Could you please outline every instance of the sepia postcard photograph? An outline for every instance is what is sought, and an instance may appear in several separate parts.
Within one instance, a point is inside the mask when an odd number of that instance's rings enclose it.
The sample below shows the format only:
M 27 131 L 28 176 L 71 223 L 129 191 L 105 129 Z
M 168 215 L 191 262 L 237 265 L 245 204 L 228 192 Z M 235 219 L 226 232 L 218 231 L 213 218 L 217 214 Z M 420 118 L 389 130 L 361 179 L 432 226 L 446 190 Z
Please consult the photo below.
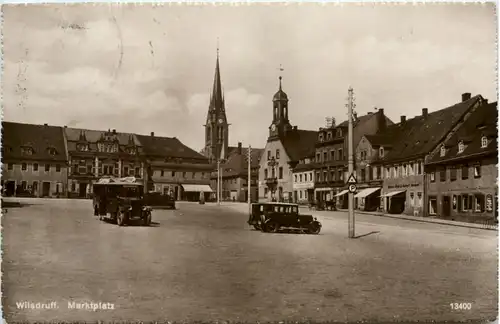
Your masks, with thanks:
M 228 3 L 102 3 L 3 4 L 1 8 L 2 66 L 1 197 L 2 319 L 7 323 L 401 323 L 420 322 L 451 323 L 495 323 L 498 318 L 498 212 L 497 3 Z

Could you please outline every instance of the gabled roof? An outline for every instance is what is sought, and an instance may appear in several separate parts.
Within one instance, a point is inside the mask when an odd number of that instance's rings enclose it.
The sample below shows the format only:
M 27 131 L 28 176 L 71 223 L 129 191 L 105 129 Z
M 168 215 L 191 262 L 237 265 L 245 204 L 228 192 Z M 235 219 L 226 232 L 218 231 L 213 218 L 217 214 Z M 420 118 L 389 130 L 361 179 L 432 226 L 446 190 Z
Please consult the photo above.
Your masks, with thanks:
M 293 170 L 293 172 L 300 172 L 313 170 L 321 166 L 321 164 L 313 162 L 309 163 L 300 163 L 295 166 Z
M 366 121 L 375 116 L 377 115 L 373 113 L 360 116 L 353 122 L 353 124 L 354 128 L 357 124 L 362 123 Z M 337 127 L 348 127 L 348 120 L 346 120 L 339 124 Z
M 282 144 L 291 161 L 298 161 L 303 158 L 306 157 L 314 156 L 315 152 L 315 144 L 317 140 L 318 135 L 317 131 L 293 129 L 284 134 L 281 138 Z
M 144 154 L 146 155 L 166 157 L 187 158 L 205 160 L 208 164 L 208 159 L 201 154 L 183 144 L 180 140 L 175 137 L 164 137 L 154 136 L 140 135 L 136 135 L 139 141 L 142 145 Z
M 229 153 L 227 161 L 222 165 L 223 171 L 223 177 L 237 176 L 242 175 L 247 175 L 248 171 L 248 163 L 247 156 L 248 148 L 241 148 L 241 154 L 238 154 L 238 147 L 232 147 L 233 150 Z M 251 168 L 258 168 L 260 164 L 260 159 L 263 153 L 264 149 L 256 148 L 252 148 L 251 153 Z
M 67 156 L 63 132 L 63 128 L 56 126 L 27 124 L 3 121 L 2 124 L 2 157 L 9 159 L 43 160 L 46 161 L 67 161 Z M 22 147 L 32 148 L 33 154 L 29 155 L 23 154 Z M 55 154 L 53 155 L 50 153 L 51 149 L 55 149 Z
M 374 135 L 364 135 L 365 138 L 369 141 L 372 146 L 388 146 L 390 145 L 392 140 L 390 136 L 379 134 L 381 135 L 378 134 Z
M 497 102 L 480 106 L 471 114 L 459 128 L 446 142 L 442 143 L 446 146 L 445 156 L 441 157 L 439 149 L 427 163 L 430 164 L 455 160 L 461 160 L 488 154 L 493 154 L 497 155 L 498 150 L 497 145 L 498 132 L 497 131 L 497 123 L 498 117 Z M 488 142 L 486 149 L 481 147 L 481 139 L 484 135 L 487 138 Z M 458 145 L 461 140 L 464 144 L 464 151 L 458 154 Z
M 116 132 L 111 130 L 107 131 L 85 129 L 66 127 L 65 126 L 64 130 L 68 144 L 68 151 L 76 151 L 76 145 L 84 138 L 90 145 L 91 151 L 97 151 L 97 143 L 104 137 L 106 133 L 117 139 L 120 146 L 126 146 L 130 144 L 134 144 L 136 146 L 141 146 L 141 144 L 137 138 L 135 134 L 129 133 Z
M 384 144 L 392 146 L 392 149 L 382 157 L 371 163 L 397 162 L 413 158 L 420 157 L 431 152 L 438 144 L 464 116 L 474 104 L 483 99 L 479 94 L 467 100 L 437 111 L 429 113 L 426 117 L 422 116 L 418 116 L 399 124 L 388 125 L 384 131 L 377 134 L 383 137 L 385 142 L 388 138 L 390 140 Z

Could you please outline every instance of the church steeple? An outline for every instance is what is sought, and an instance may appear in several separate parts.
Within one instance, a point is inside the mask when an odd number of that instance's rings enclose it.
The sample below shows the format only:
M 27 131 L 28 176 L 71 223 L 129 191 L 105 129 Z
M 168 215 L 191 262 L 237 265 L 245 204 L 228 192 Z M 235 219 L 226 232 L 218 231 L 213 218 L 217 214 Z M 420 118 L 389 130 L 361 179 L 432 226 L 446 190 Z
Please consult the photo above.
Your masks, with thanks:
M 282 77 L 280 74 L 279 79 L 279 88 L 273 97 L 273 117 L 271 125 L 269 129 L 269 139 L 274 138 L 283 134 L 287 131 L 292 128 L 292 127 L 289 121 L 288 110 L 288 97 L 286 93 L 282 89 Z M 280 65 L 280 71 L 283 71 L 283 69 Z
M 210 96 L 210 100 L 205 127 L 205 143 L 204 154 L 213 162 L 219 159 L 226 159 L 228 151 L 228 124 L 225 111 L 225 100 L 221 79 L 219 57 L 219 49 L 217 45 L 217 52 L 215 72 L 212 91 Z

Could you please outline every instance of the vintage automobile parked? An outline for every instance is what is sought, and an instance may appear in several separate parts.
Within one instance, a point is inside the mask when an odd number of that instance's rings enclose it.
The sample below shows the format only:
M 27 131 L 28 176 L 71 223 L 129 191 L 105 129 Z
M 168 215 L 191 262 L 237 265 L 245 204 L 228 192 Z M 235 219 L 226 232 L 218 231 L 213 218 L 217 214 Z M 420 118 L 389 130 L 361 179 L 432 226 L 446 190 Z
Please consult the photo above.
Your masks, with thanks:
M 93 185 L 93 197 L 94 215 L 99 217 L 102 220 L 109 215 L 112 221 L 121 226 L 127 225 L 131 220 L 140 219 L 143 225 L 150 226 L 152 218 L 151 208 L 145 204 L 143 193 L 144 191 L 144 186 L 136 181 L 135 177 L 128 177 L 126 178 L 103 178 Z
M 248 224 L 252 226 L 257 230 L 260 230 L 264 232 L 275 233 L 281 230 L 299 230 L 311 234 L 318 234 L 320 231 L 322 226 L 320 222 L 311 215 L 299 215 L 299 204 L 277 203 L 273 202 L 271 203 L 257 203 L 251 204 L 251 211 L 249 217 Z
M 145 198 L 145 201 L 147 205 L 152 207 L 154 209 L 176 209 L 175 199 L 172 196 L 158 192 L 148 192 Z

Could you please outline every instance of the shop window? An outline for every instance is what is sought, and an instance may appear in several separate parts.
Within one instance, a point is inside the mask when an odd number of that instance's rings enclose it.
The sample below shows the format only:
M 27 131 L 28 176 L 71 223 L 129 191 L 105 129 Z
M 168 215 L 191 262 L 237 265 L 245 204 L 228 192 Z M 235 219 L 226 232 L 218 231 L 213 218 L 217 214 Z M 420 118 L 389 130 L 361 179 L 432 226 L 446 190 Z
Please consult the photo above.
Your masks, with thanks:
M 414 192 L 410 192 L 410 207 L 414 207 L 415 206 L 414 202 L 415 202 Z
M 461 177 L 463 180 L 468 179 L 469 173 L 469 169 L 468 165 L 465 165 L 461 167 Z
M 435 182 L 435 172 L 430 172 L 430 182 Z
M 418 192 L 417 195 L 417 207 L 421 207 L 422 205 L 423 194 L 422 192 Z
M 477 193 L 474 197 L 474 211 L 477 212 L 484 212 L 485 207 L 484 204 L 484 195 L 478 194 Z
M 469 204 L 468 197 L 469 199 L 468 195 L 463 195 L 461 196 L 462 200 L 461 198 L 462 203 L 462 207 L 461 211 L 465 212 L 466 210 L 467 212 Z
M 454 195 L 452 197 L 452 208 L 453 210 L 457 210 L 457 197 L 458 196 Z

